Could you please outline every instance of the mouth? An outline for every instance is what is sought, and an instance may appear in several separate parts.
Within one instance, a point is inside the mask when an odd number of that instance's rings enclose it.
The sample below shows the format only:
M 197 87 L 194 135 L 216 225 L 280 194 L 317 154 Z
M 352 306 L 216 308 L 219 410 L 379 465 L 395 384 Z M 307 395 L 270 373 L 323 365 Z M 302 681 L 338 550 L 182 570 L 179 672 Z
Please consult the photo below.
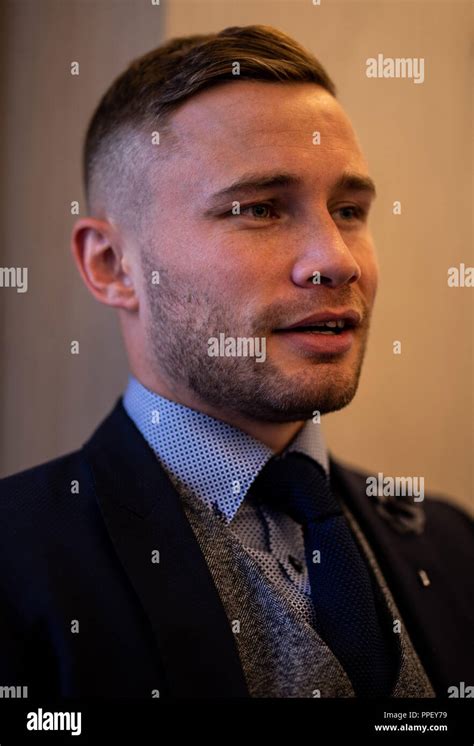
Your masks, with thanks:
M 329 335 L 338 335 L 348 330 L 353 329 L 359 325 L 361 321 L 360 314 L 356 311 L 351 309 L 346 311 L 336 312 L 320 312 L 288 326 L 273 330 L 278 333 L 295 332 Z
M 339 335 L 345 330 L 351 328 L 344 319 L 339 321 L 332 321 L 322 322 L 304 325 L 303 324 L 291 327 L 274 330 L 279 333 L 290 332 L 299 332 L 330 335 Z
M 351 348 L 354 341 L 355 331 L 361 322 L 361 315 L 356 311 L 351 309 L 338 312 L 320 312 L 290 325 L 285 327 L 275 329 L 274 333 L 297 347 L 299 351 L 308 351 L 319 354 L 335 355 L 345 353 Z

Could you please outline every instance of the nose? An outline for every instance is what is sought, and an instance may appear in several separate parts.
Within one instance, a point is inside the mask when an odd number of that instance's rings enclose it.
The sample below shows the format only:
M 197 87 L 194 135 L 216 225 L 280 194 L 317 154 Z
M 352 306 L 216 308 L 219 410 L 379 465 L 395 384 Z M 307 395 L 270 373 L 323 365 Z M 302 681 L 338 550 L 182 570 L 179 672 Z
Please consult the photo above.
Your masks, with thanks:
M 309 229 L 298 242 L 301 249 L 292 269 L 292 281 L 297 285 L 304 287 L 320 284 L 328 287 L 335 288 L 356 282 L 360 278 L 361 270 L 352 253 L 347 246 L 337 226 L 328 214 L 328 220 L 314 228 Z

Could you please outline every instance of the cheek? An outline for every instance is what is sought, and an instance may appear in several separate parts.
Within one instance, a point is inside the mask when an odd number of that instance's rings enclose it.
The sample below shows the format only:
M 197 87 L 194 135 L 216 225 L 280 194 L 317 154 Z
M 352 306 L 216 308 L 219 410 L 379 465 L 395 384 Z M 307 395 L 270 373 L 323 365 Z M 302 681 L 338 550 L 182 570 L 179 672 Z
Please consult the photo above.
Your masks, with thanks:
M 208 258 L 206 272 L 212 274 L 212 283 L 228 296 L 238 300 L 240 302 L 247 297 L 251 297 L 265 285 L 265 278 L 268 268 L 267 262 L 263 261 L 263 255 L 257 251 L 249 251 L 247 247 L 238 247 L 226 245 L 224 240 L 218 251 Z
M 374 260 L 366 267 L 365 272 L 365 286 L 367 290 L 367 295 L 372 301 L 375 298 L 378 286 L 379 274 L 378 266 L 376 261 Z
M 371 241 L 369 240 L 357 258 L 361 273 L 359 284 L 363 290 L 364 294 L 369 302 L 373 302 L 377 291 L 379 276 L 379 267 L 374 247 Z

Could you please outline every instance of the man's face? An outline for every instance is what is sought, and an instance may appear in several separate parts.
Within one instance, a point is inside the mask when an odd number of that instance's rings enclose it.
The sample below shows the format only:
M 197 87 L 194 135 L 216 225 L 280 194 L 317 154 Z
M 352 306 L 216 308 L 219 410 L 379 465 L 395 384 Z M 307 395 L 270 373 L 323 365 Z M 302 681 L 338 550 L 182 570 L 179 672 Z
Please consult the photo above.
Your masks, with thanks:
M 205 402 L 213 411 L 232 412 L 261 421 L 288 422 L 306 419 L 316 410 L 322 413 L 341 408 L 351 400 L 356 391 L 377 283 L 377 267 L 367 220 L 372 194 L 364 181 L 368 176 L 367 167 L 349 121 L 335 98 L 314 84 L 288 84 L 241 81 L 217 86 L 192 97 L 172 116 L 173 132 L 178 138 L 177 154 L 152 164 L 154 200 L 139 247 L 144 271 L 139 311 L 146 326 L 148 363 L 158 378 L 164 379 L 171 391 L 189 392 L 195 401 Z M 210 340 L 222 334 L 227 338 L 258 338 L 257 349 L 265 349 L 265 358 L 210 355 Z M 333 314 L 345 322 L 345 328 L 313 328 Z M 240 188 L 234 187 L 220 196 L 214 196 L 239 181 L 266 181 L 268 185 Z M 151 271 L 159 269 L 159 284 L 152 284 Z M 284 331 L 295 324 L 305 327 L 296 331 Z

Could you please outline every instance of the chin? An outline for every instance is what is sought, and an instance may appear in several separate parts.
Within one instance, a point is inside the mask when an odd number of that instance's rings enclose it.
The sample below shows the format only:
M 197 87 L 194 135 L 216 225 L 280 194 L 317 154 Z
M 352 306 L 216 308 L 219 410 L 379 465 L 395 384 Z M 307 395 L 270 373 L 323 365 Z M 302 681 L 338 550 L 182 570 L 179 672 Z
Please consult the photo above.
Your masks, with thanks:
M 340 410 L 349 404 L 355 396 L 358 386 L 358 376 L 348 374 L 344 376 L 333 373 L 332 377 L 324 376 L 327 380 L 319 381 L 308 382 L 298 382 L 293 376 L 291 385 L 285 387 L 282 380 L 278 385 L 270 386 L 264 391 L 256 391 L 253 398 L 252 407 L 247 413 L 255 419 L 271 422 L 292 422 L 311 419 L 317 411 L 321 415 Z

